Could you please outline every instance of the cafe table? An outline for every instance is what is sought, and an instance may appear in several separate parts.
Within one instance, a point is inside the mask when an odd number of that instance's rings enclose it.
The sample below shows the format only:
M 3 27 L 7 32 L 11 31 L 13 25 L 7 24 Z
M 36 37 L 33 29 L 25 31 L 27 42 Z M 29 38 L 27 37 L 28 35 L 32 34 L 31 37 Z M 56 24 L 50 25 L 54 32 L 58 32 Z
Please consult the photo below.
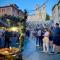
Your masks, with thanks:
M 1 48 L 0 51 L 0 56 L 1 54 L 4 58 L 4 60 L 6 59 L 7 60 L 13 60 L 13 55 L 18 54 L 20 50 L 18 49 L 20 48 L 14 48 L 16 47 L 12 48 Z

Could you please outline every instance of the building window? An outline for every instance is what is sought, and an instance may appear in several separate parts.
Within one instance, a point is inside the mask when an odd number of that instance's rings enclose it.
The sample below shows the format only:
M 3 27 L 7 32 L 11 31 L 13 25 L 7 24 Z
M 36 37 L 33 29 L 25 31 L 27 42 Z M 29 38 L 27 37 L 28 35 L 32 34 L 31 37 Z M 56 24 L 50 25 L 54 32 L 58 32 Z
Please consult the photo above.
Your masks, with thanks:
M 2 13 L 4 11 L 2 8 Z
M 58 10 L 60 10 L 60 6 L 58 6 Z
M 59 16 L 60 18 L 60 14 L 59 12 Z
M 10 11 L 11 9 L 12 8 L 8 7 L 7 10 Z
M 1 8 L 0 11 L 1 13 Z
M 5 12 L 5 9 L 2 9 L 2 12 Z

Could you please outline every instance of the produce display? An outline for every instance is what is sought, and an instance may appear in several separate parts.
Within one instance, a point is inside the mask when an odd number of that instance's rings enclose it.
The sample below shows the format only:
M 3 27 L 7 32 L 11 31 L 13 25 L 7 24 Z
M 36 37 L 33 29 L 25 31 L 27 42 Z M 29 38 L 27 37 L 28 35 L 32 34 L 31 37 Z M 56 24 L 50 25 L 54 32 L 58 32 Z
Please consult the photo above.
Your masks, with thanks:
M 19 48 L 10 48 L 12 49 L 8 48 L 4 48 L 0 49 L 0 54 L 4 55 L 8 55 L 17 54 L 15 53 L 19 52 Z

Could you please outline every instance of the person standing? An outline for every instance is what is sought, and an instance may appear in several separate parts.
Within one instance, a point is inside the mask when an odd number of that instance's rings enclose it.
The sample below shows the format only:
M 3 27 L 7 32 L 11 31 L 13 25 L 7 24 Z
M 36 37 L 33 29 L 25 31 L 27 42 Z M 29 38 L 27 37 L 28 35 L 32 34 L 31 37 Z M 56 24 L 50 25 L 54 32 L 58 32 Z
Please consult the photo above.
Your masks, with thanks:
M 9 30 L 7 29 L 4 34 L 5 34 L 5 42 L 4 47 L 5 47 L 9 48 L 11 41 L 10 40 L 11 36 L 11 32 L 7 31 Z
M 54 26 L 51 26 L 50 31 L 49 42 L 50 52 L 53 52 L 53 48 L 52 50 L 53 46 L 53 38 L 54 30 Z
M 52 53 L 57 52 L 55 51 L 57 47 L 57 49 L 58 49 L 60 45 L 60 28 L 58 23 L 57 22 L 53 31 L 54 32 L 53 35 L 53 46 Z
M 29 27 L 26 31 L 26 36 L 28 40 L 30 36 L 30 32 Z
M 42 44 L 41 34 L 41 30 L 40 28 L 37 32 L 37 38 L 36 42 L 37 46 L 41 46 Z
M 1 29 L 0 31 L 0 49 L 2 44 L 1 42 L 2 36 L 3 33 Z
M 44 36 L 43 39 L 43 52 L 47 53 L 48 51 L 49 53 L 49 37 L 50 33 L 48 29 L 46 28 L 45 27 L 45 32 L 43 36 Z

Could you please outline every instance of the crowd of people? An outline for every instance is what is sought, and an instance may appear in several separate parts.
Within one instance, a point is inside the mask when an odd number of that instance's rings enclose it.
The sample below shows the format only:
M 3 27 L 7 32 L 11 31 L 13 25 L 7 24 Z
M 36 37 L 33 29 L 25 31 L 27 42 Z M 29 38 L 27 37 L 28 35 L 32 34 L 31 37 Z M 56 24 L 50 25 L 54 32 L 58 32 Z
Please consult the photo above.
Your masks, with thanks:
M 27 29 L 26 32 L 26 37 L 29 39 L 30 36 L 32 36 L 32 38 L 36 38 L 36 48 L 37 46 L 42 47 L 43 51 L 41 52 L 49 53 L 47 52 L 56 53 L 56 52 L 60 53 L 60 28 L 58 23 L 56 23 L 55 26 L 52 26 L 48 28 L 46 27 L 47 28 L 43 28 L 39 27 L 39 24 L 38 27 L 39 28 L 34 29 L 33 32 L 31 29 Z M 0 49 L 2 46 L 1 45 L 1 40 L 5 40 L 4 41 L 4 46 L 3 47 L 8 47 L 8 49 L 11 45 L 11 40 L 13 37 L 17 37 L 17 41 L 19 42 L 19 40 L 20 34 L 18 32 L 14 32 L 10 31 L 7 29 L 5 30 L 0 30 Z M 32 35 L 31 33 L 32 32 Z M 2 38 L 3 38 L 4 39 L 2 39 Z
M 35 36 L 36 40 L 36 46 L 42 47 L 43 51 L 41 52 L 50 53 L 48 52 L 55 53 L 60 53 L 59 49 L 60 51 L 60 30 L 59 23 L 56 23 L 55 26 L 51 26 L 51 28 L 49 27 L 48 29 L 47 27 L 42 29 L 41 28 L 40 29 L 38 25 L 38 28 L 34 29 L 33 35 Z M 27 36 L 31 35 L 30 34 L 30 30 L 27 31 Z
M 1 30 L 0 31 L 0 48 L 9 48 L 10 47 L 12 43 L 12 39 L 15 37 L 16 38 L 16 42 L 20 42 L 19 41 L 20 34 L 19 33 L 14 31 L 10 31 L 7 29 L 3 29 Z

